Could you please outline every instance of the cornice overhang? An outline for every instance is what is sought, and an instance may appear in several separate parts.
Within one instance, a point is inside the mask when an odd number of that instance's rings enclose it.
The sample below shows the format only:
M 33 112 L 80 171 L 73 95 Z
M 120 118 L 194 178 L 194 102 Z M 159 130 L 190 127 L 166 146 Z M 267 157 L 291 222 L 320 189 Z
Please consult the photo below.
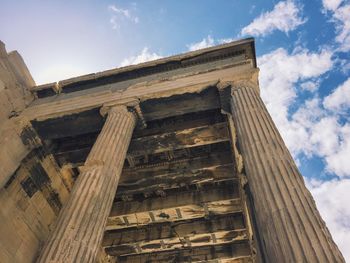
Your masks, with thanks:
M 109 70 L 76 77 L 60 81 L 56 83 L 51 83 L 33 87 L 32 92 L 36 93 L 39 98 L 51 97 L 61 93 L 68 93 L 95 88 L 104 85 L 125 81 L 167 72 L 171 73 L 179 69 L 185 69 L 189 72 L 191 72 L 191 66 L 194 70 L 195 66 L 208 64 L 213 62 L 235 57 L 239 56 L 243 56 L 245 60 L 251 60 L 254 68 L 257 66 L 256 61 L 254 38 L 248 38 L 220 45 L 186 53 L 143 63 Z

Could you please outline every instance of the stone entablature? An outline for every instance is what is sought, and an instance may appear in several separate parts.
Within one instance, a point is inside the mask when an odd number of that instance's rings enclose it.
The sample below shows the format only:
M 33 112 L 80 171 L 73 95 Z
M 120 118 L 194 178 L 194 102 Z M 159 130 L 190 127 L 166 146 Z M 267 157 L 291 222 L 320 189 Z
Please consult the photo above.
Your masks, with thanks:
M 113 84 L 120 90 L 139 82 L 148 82 L 154 80 L 159 80 L 171 78 L 178 75 L 183 75 L 189 72 L 198 72 L 212 70 L 234 63 L 244 63 L 244 61 L 251 61 L 252 67 L 256 67 L 256 62 L 254 42 L 252 38 L 245 39 L 218 46 L 208 48 L 183 54 L 177 55 L 139 64 L 81 76 L 53 83 L 32 87 L 32 91 L 36 93 L 39 98 L 49 97 L 61 93 L 68 93 L 91 89 L 109 84 Z M 119 85 L 115 84 L 122 83 Z

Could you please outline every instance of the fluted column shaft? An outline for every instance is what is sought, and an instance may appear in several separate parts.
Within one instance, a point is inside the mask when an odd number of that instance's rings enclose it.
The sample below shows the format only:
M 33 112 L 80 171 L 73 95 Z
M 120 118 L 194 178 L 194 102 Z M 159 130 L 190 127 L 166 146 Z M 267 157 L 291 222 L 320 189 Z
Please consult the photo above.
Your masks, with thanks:
M 102 239 L 105 226 L 113 201 L 128 148 L 136 121 L 135 115 L 127 110 L 126 106 L 117 106 L 110 109 L 105 123 L 95 143 L 75 184 L 68 202 L 61 212 L 54 230 L 46 245 L 43 250 L 38 262 L 46 262 L 64 263 L 77 262 L 94 262 Z
M 250 85 L 240 85 L 232 88 L 232 113 L 237 132 L 240 150 L 243 157 L 245 170 L 252 195 L 257 227 L 260 235 L 262 247 L 267 262 L 345 262 L 318 212 L 313 199 L 310 193 L 305 186 L 303 179 L 281 137 L 254 86 Z

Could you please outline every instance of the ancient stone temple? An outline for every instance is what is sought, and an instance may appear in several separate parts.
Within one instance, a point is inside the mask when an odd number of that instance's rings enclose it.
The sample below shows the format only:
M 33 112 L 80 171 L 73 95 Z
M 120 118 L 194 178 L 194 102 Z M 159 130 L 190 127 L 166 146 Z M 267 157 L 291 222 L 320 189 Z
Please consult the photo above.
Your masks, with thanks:
M 303 179 L 259 95 L 258 73 L 253 38 L 140 64 L 82 76 L 37 87 L 18 52 L 7 53 L 4 44 L 0 44 L 0 263 L 55 262 L 127 262 L 134 263 L 169 262 L 204 262 L 221 263 L 270 262 L 345 262 L 318 212 L 312 197 L 306 188 Z

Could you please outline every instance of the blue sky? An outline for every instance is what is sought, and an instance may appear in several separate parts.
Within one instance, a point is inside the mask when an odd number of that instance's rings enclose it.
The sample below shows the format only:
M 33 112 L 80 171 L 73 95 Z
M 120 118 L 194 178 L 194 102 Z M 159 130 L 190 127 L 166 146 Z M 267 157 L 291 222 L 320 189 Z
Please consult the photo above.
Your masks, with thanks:
M 162 1 L 158 0 L 136 1 L 22 1 L 0 0 L 0 39 L 5 42 L 8 51 L 16 49 L 22 54 L 37 84 L 41 84 L 75 76 L 154 59 L 206 47 L 249 36 L 256 37 L 256 48 L 260 77 L 261 96 L 299 167 L 324 219 L 347 260 L 350 260 L 350 152 L 350 2 L 342 0 L 284 1 L 248 1 L 226 0 L 216 1 L 194 0 Z

